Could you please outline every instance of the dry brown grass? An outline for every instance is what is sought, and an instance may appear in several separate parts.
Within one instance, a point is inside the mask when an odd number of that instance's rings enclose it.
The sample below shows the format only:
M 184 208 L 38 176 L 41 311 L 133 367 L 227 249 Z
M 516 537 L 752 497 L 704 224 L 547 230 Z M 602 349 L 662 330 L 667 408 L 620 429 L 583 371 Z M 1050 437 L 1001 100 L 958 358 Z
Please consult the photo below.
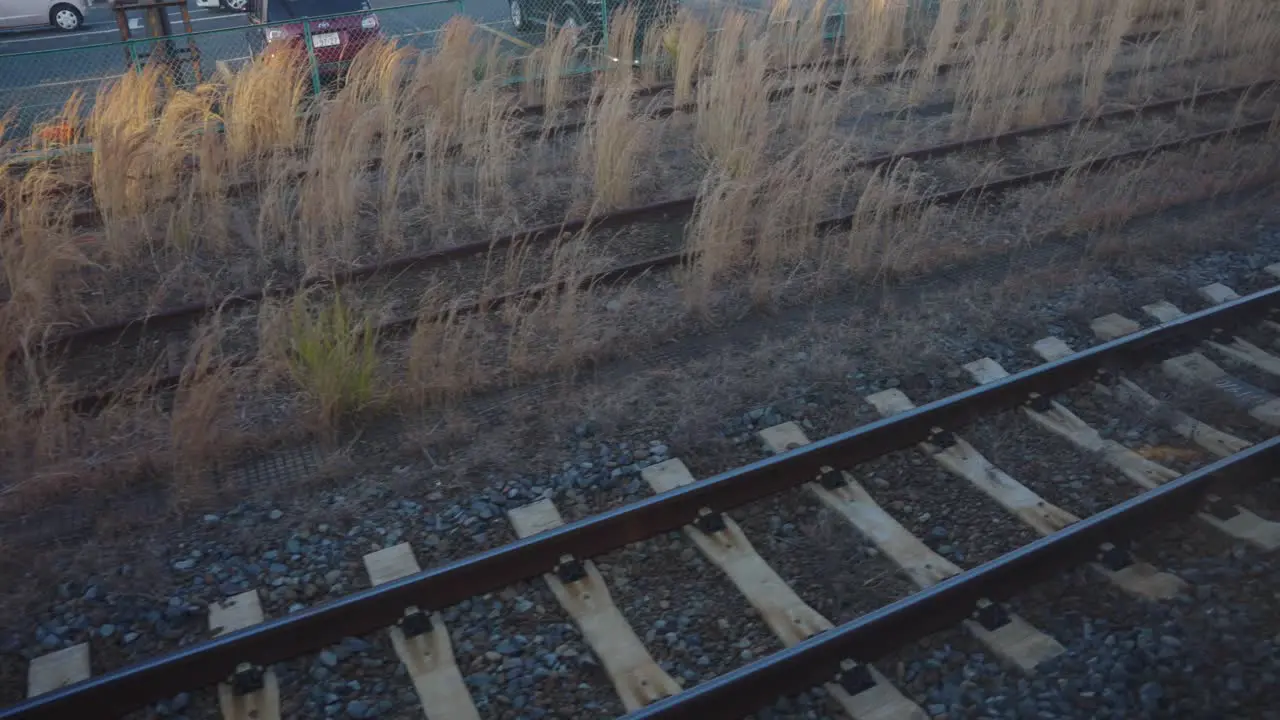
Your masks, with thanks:
M 773 86 L 769 73 L 770 44 L 766 36 L 754 36 L 750 33 L 752 20 L 746 13 L 728 13 L 713 45 L 709 72 L 697 85 L 696 135 L 699 150 L 710 164 L 736 178 L 750 177 L 760 166 L 773 126 L 770 115 L 769 92 Z
M 34 167 L 17 179 L 4 182 L 0 200 L 3 204 L 3 226 L 0 230 L 0 257 L 9 298 L 0 310 L 0 327 L 6 335 L 6 349 L 14 345 L 23 346 L 50 333 L 74 314 L 78 303 L 76 296 L 66 285 L 66 279 L 90 262 L 77 240 L 70 222 L 74 200 L 59 192 L 65 177 L 57 168 Z
M 548 25 L 544 42 L 526 56 L 523 68 L 525 102 L 532 104 L 541 104 L 544 110 L 544 126 L 549 127 L 557 122 L 569 94 L 566 87 L 565 76 L 572 69 L 575 59 L 575 32 L 565 28 L 557 30 Z
M 589 208 L 586 215 L 591 216 L 634 204 L 634 180 L 638 177 L 643 153 L 661 141 L 658 131 L 659 123 L 633 105 L 634 84 L 628 82 L 610 82 L 588 112 L 586 128 L 578 145 L 580 171 L 589 189 Z
M 674 55 L 673 71 L 674 77 L 674 103 L 679 107 L 685 107 L 693 102 L 694 80 L 700 75 L 705 56 L 708 32 L 706 25 L 686 8 L 681 8 L 675 21 L 675 28 L 667 30 L 664 46 L 669 55 Z
M 240 390 L 240 371 L 228 362 L 222 351 L 224 330 L 216 319 L 197 330 L 184 360 L 169 417 L 169 469 L 178 488 L 176 494 L 181 502 L 198 502 L 211 494 L 210 476 L 223 462 L 226 448 L 241 445 L 233 413 Z
M 924 168 L 904 163 L 873 174 L 845 170 L 884 132 L 898 146 L 1052 120 L 1143 95 L 1165 76 L 1149 71 L 1117 84 L 1116 68 L 1152 68 L 1178 59 L 1223 56 L 1204 72 L 1223 83 L 1266 79 L 1279 70 L 1280 10 L 1260 0 L 1229 0 L 1197 10 L 1182 2 L 1087 1 L 1062 5 L 1021 0 L 945 0 L 932 27 L 909 27 L 901 3 L 847 0 L 860 19 L 840 48 L 857 59 L 836 89 L 821 70 L 776 71 L 820 56 L 826 4 L 775 7 L 771 19 L 728 11 L 713 32 L 688 9 L 643 41 L 638 79 L 633 73 L 636 19 L 624 13 L 613 21 L 606 49 L 619 60 L 594 79 L 581 133 L 523 143 L 517 102 L 544 104 L 543 129 L 572 115 L 564 72 L 575 55 L 568 34 L 555 35 L 520 63 L 527 82 L 515 93 L 500 85 L 513 62 L 465 18 L 452 21 L 432 54 L 379 43 L 357 58 L 340 90 L 312 98 L 303 70 L 282 53 L 188 91 L 169 87 L 157 72 L 131 73 L 100 93 L 91 112 L 70 104 L 55 124 L 95 143 L 92 159 L 43 165 L 0 179 L 0 254 L 8 300 L 0 310 L 5 362 L 0 398 L 5 492 L 37 498 L 110 461 L 122 466 L 156 458 L 191 503 L 209 493 L 208 473 L 271 424 L 304 419 L 315 434 L 334 439 L 354 420 L 445 412 L 475 393 L 556 373 L 570 381 L 585 363 L 614 357 L 649 339 L 735 318 L 752 308 L 770 310 L 1046 241 L 1055 233 L 1104 232 L 1163 203 L 1222 192 L 1274 173 L 1276 144 L 1225 143 L 1030 190 L 994 209 L 971 202 L 945 208 L 913 203 L 947 173 L 966 181 L 1005 169 L 986 156 Z M 410 279 L 384 292 L 320 290 L 220 320 L 194 335 L 176 390 L 161 404 L 147 388 L 155 369 L 133 371 L 106 409 L 90 418 L 65 412 L 64 402 L 85 388 L 69 379 L 117 368 L 67 366 L 33 342 L 69 324 L 109 316 L 111 287 L 141 288 L 148 305 L 163 305 L 193 287 L 243 288 L 271 279 L 323 278 L 350 266 L 488 236 L 544 218 L 588 217 L 680 193 L 655 178 L 675 178 L 697 192 L 696 208 L 680 234 L 627 240 L 592 232 L 547 243 L 518 243 L 484 261 L 441 270 L 426 284 Z M 929 127 L 860 124 L 866 107 L 941 93 L 956 100 L 957 113 Z M 620 286 L 586 284 L 589 274 L 619 259 L 677 250 L 691 258 L 676 274 Z M 1153 9 L 1179 14 L 1168 38 L 1137 51 L 1119 40 Z M 458 303 L 496 298 L 533 283 L 550 286 L 542 295 L 505 303 L 497 314 L 462 314 Z M 915 81 L 884 89 L 860 83 L 865 73 L 909 65 L 924 68 Z M 87 183 L 103 224 L 89 239 L 71 224 Z M 419 315 L 408 337 L 383 337 L 373 330 L 390 308 Z M 674 87 L 656 101 L 636 98 L 638 86 L 664 80 Z M 648 103 L 661 101 L 697 111 L 653 120 Z M 850 212 L 851 221 L 838 231 L 818 232 L 821 219 Z M 769 102 L 772 89 L 801 87 L 783 102 Z M 941 63 L 961 63 L 946 79 L 931 76 Z M 1052 144 L 1042 151 L 1047 163 L 1064 151 Z
M 889 63 L 897 61 L 907 49 L 909 29 L 907 23 L 907 3 L 882 0 L 845 0 L 843 11 L 846 18 L 841 48 L 845 57 L 857 60 L 853 67 L 859 72 L 879 72 Z

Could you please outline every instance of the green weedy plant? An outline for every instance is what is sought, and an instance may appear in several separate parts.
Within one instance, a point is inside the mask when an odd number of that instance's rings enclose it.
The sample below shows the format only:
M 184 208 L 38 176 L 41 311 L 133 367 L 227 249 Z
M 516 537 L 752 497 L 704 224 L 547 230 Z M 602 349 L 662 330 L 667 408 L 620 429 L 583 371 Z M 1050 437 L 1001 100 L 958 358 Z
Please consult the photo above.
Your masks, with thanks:
M 376 348 L 378 332 L 370 316 L 361 317 L 350 309 L 338 293 L 319 303 L 311 301 L 309 293 L 302 293 L 293 300 L 288 324 L 289 338 L 288 367 L 293 379 L 315 405 L 318 422 L 323 429 L 334 430 L 344 417 L 367 408 L 377 400 L 379 395 Z

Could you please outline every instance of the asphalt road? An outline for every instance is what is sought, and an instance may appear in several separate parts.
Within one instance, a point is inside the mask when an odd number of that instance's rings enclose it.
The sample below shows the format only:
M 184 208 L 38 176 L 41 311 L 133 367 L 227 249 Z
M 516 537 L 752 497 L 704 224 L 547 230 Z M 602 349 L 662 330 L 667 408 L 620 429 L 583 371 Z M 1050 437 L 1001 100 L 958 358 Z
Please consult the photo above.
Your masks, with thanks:
M 34 121 L 55 114 L 77 89 L 90 100 L 101 84 L 120 76 L 127 66 L 114 15 L 104 1 L 89 8 L 83 29 L 73 32 L 60 32 L 50 27 L 0 31 L 0 113 L 17 108 L 18 116 L 7 137 L 26 133 Z M 471 0 L 416 7 L 401 7 L 407 3 L 390 0 L 371 0 L 385 33 L 422 47 L 430 46 L 435 31 L 462 9 L 476 21 L 495 24 L 500 29 L 508 17 L 507 0 Z M 212 72 L 218 60 L 234 66 L 251 56 L 250 33 L 261 32 L 250 28 L 245 14 L 213 9 L 198 8 L 189 0 L 193 39 L 200 52 L 202 72 Z M 175 30 L 181 31 L 181 13 L 175 7 L 169 14 Z
M 90 102 L 101 85 L 118 77 L 128 68 L 125 46 L 121 43 L 114 15 L 104 0 L 88 9 L 84 28 L 74 32 L 64 32 L 48 27 L 0 31 L 0 114 L 14 108 L 18 111 L 5 139 L 26 136 L 35 122 L 55 115 L 77 90 Z M 464 0 L 406 7 L 404 0 L 371 0 L 372 7 L 377 10 L 383 32 L 419 47 L 430 47 L 437 31 L 452 16 L 461 12 L 501 33 L 511 33 L 507 0 Z M 253 51 L 249 41 L 262 30 L 251 28 L 244 13 L 195 7 L 194 0 L 187 0 L 194 34 L 190 38 L 199 49 L 202 73 L 209 74 L 220 60 L 234 67 L 248 59 Z M 706 12 L 730 4 L 759 11 L 771 0 L 684 0 L 684 4 Z M 172 8 L 169 13 L 174 29 L 181 32 L 181 12 Z M 540 31 L 521 34 L 518 42 L 538 41 Z M 525 0 L 529 4 L 553 0 Z M 188 39 L 175 40 L 180 47 Z

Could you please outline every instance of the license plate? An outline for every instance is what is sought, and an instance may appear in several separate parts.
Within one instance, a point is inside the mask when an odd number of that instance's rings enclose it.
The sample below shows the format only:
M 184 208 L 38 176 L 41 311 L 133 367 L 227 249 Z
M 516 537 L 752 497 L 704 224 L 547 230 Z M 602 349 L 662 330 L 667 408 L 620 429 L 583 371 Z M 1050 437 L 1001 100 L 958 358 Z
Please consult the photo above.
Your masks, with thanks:
M 328 33 L 318 34 L 313 36 L 313 46 L 319 48 L 340 45 L 340 38 L 339 33 Z

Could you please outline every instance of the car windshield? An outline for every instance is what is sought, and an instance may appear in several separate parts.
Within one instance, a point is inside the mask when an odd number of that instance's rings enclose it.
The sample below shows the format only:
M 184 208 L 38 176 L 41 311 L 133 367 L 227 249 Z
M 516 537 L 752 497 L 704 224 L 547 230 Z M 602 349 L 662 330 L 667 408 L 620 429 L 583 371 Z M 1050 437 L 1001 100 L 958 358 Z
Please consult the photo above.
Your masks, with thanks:
M 345 13 L 356 13 L 369 10 L 370 6 L 367 0 L 268 0 L 268 22 L 284 21 L 310 17 L 333 15 Z

